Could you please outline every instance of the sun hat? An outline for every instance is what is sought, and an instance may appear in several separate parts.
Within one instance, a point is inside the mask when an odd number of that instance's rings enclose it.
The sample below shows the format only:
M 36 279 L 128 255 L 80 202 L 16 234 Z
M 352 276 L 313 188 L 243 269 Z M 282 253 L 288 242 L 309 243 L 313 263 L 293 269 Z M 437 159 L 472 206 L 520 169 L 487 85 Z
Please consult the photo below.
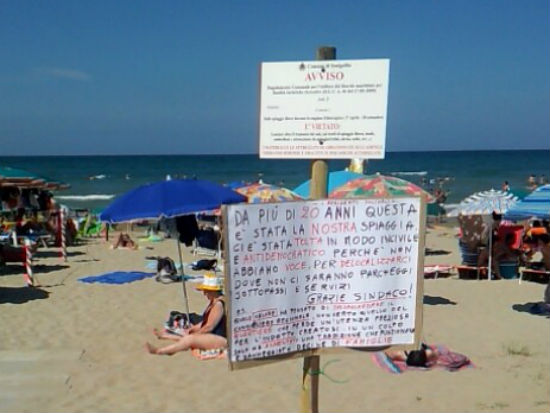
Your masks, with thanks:
M 222 291 L 223 287 L 223 280 L 219 277 L 218 277 L 213 273 L 206 273 L 204 276 L 203 281 L 200 285 L 196 287 L 197 290 L 206 291 Z

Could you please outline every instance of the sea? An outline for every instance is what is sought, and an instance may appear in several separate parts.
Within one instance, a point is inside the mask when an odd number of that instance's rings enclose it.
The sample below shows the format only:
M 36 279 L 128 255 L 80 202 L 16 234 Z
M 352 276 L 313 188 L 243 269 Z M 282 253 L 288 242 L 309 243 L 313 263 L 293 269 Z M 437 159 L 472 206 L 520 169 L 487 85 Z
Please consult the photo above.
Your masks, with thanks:
M 173 179 L 184 178 L 205 179 L 224 184 L 236 181 L 254 182 L 260 179 L 264 182 L 293 189 L 310 178 L 311 160 L 274 160 L 260 159 L 257 154 L 239 155 L 130 155 L 96 156 L 50 156 L 0 157 L 1 165 L 24 169 L 49 178 L 69 184 L 71 188 L 53 192 L 56 201 L 73 209 L 89 209 L 98 213 L 116 197 L 138 186 L 163 180 L 169 176 Z M 508 181 L 512 191 L 521 198 L 530 192 L 527 187 L 527 178 L 534 174 L 538 180 L 548 180 L 550 173 L 550 150 L 493 150 L 487 151 L 391 152 L 387 152 L 384 159 L 365 161 L 365 174 L 378 173 L 402 178 L 431 190 L 440 183 L 448 195 L 446 204 L 451 207 L 475 192 L 492 189 L 500 189 L 504 181 Z M 329 171 L 342 170 L 349 166 L 349 160 L 328 160 Z

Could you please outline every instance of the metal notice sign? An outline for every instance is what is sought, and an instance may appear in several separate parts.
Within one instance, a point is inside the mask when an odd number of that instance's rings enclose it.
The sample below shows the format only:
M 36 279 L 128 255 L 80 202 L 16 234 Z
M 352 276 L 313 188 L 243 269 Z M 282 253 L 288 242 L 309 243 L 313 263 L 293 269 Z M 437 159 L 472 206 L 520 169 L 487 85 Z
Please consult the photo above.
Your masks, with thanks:
M 367 60 L 335 60 L 261 63 L 260 135 L 260 158 L 309 159 L 340 159 L 355 158 L 384 159 L 389 71 L 389 59 L 369 59 Z

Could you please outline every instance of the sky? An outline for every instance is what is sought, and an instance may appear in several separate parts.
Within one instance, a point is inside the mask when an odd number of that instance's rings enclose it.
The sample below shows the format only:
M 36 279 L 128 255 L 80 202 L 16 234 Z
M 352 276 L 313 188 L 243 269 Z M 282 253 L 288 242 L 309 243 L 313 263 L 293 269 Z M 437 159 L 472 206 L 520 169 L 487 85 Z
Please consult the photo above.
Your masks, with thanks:
M 550 149 L 550 58 L 549 1 L 541 0 L 349 1 L 264 0 L 186 1 L 89 1 L 67 0 L 46 1 L 0 0 L 0 155 L 195 154 L 258 153 L 259 67 L 261 62 L 314 60 L 319 46 L 335 46 L 338 59 L 390 58 L 386 151 L 521 149 Z

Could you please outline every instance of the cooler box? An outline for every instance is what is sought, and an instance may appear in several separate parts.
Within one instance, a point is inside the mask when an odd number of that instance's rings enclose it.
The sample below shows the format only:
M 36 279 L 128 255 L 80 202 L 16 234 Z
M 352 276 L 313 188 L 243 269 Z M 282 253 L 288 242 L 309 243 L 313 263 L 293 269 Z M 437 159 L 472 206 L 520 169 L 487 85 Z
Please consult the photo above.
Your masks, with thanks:
M 518 263 L 514 261 L 510 261 L 512 262 L 501 262 L 499 266 L 500 272 L 501 277 L 505 279 L 510 279 L 517 278 L 519 274 L 518 273 Z

